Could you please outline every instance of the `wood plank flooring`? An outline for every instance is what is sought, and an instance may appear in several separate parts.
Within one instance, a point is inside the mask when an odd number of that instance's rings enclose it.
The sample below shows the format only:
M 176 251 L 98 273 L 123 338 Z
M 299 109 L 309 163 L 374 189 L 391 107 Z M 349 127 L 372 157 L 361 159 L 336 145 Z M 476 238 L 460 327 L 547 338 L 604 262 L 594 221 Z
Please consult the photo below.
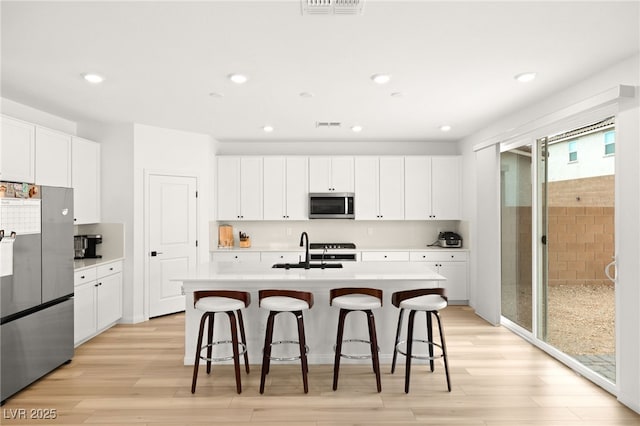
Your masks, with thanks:
M 338 391 L 332 391 L 332 365 L 310 365 L 309 394 L 303 394 L 299 366 L 273 363 L 264 395 L 259 394 L 260 365 L 252 365 L 250 375 L 243 374 L 243 393 L 236 394 L 232 366 L 215 364 L 210 377 L 201 367 L 196 394 L 190 394 L 192 367 L 182 365 L 184 315 L 180 314 L 159 318 L 137 325 L 118 325 L 78 348 L 71 364 L 62 367 L 7 401 L 2 408 L 1 424 L 122 425 L 162 424 L 167 426 L 204 424 L 215 425 L 314 426 L 401 425 L 568 426 L 640 426 L 640 416 L 617 402 L 615 398 L 502 327 L 492 327 L 476 316 L 469 307 L 449 306 L 442 314 L 450 357 L 452 392 L 448 394 L 442 364 L 437 361 L 435 373 L 430 373 L 424 361 L 416 361 L 412 369 L 411 392 L 404 394 L 404 357 L 400 357 L 396 374 L 390 375 L 390 365 L 383 365 L 382 393 L 376 393 L 374 376 L 369 365 L 342 365 Z M 39 419 L 47 410 L 55 410 L 56 419 Z

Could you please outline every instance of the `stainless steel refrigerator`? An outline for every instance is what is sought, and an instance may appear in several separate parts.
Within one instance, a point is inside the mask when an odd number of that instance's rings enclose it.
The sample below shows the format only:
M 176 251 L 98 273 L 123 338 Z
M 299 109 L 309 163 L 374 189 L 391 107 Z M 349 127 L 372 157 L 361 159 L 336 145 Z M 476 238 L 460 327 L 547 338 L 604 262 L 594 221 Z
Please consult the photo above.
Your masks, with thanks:
M 73 272 L 74 245 L 73 238 L 73 189 L 0 182 L 4 197 L 0 199 L 0 229 L 4 231 L 4 239 L 0 241 L 2 270 L 0 281 L 0 391 L 2 404 L 8 398 L 63 364 L 70 361 L 74 353 Z M 15 237 L 11 237 L 12 230 L 16 232 Z

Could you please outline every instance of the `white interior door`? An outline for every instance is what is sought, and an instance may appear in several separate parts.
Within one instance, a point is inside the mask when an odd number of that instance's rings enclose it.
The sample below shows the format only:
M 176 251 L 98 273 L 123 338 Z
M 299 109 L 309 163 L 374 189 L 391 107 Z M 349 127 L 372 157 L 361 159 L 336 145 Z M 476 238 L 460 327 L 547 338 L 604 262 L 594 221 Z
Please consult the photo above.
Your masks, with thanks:
M 197 247 L 197 227 L 196 201 L 197 179 L 194 177 L 154 174 L 149 176 L 149 207 L 148 211 L 149 235 L 149 316 L 154 317 L 184 310 L 185 304 L 179 282 L 170 281 L 171 277 L 191 271 L 196 265 Z

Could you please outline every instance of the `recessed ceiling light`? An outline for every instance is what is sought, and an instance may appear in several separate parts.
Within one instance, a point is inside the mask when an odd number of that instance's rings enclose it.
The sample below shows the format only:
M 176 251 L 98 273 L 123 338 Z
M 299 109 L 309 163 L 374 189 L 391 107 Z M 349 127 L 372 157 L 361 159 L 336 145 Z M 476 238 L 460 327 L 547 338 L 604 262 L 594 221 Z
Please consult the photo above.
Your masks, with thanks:
M 380 84 L 385 84 L 389 82 L 391 77 L 387 74 L 373 74 L 371 77 L 371 78 L 375 83 Z
M 245 83 L 248 79 L 245 75 L 236 73 L 231 73 L 233 74 L 229 74 L 228 77 L 231 81 L 237 84 L 241 84 Z
M 446 132 L 450 131 L 451 130 L 451 126 L 449 125 L 441 125 L 440 128 L 441 131 Z
M 363 127 L 359 125 L 355 125 L 351 127 L 351 129 L 352 131 L 358 133 L 356 132 L 361 132 L 363 129 Z
M 520 82 L 528 82 L 533 81 L 536 77 L 536 73 L 534 72 L 525 72 L 514 76 L 514 80 L 515 79 Z
M 314 93 L 310 92 L 300 92 L 299 95 L 300 97 L 307 98 L 311 98 L 315 96 Z
M 391 92 L 391 97 L 399 98 L 404 96 L 404 93 L 402 92 L 393 92 L 392 94 Z
M 84 75 L 83 73 L 83 78 L 88 82 L 94 84 L 98 84 L 103 82 L 105 78 L 98 74 L 92 73 L 85 73 Z
M 224 97 L 224 94 L 217 92 L 211 92 L 210 91 L 209 96 L 216 98 L 220 98 Z
M 263 131 L 267 133 L 273 132 L 274 128 L 273 127 L 269 125 L 265 125 L 264 127 L 263 125 Z

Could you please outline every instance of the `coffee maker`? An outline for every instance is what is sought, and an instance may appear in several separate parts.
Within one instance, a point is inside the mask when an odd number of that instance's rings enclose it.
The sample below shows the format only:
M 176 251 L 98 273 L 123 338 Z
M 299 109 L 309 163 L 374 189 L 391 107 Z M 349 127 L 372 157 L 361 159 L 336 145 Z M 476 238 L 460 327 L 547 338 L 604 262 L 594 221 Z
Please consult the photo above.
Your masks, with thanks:
M 97 245 L 102 243 L 102 235 L 98 234 L 94 234 L 90 235 L 78 235 L 74 236 L 74 259 L 90 259 L 101 258 L 102 256 L 97 254 Z

